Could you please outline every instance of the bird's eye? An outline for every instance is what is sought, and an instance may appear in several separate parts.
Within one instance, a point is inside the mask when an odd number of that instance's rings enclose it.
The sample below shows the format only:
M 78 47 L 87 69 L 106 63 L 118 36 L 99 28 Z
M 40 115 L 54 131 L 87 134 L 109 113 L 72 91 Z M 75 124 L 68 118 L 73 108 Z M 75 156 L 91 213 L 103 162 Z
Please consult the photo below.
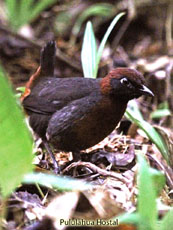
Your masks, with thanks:
M 121 84 L 123 84 L 128 85 L 129 83 L 129 82 L 127 78 L 123 78 L 120 80 Z

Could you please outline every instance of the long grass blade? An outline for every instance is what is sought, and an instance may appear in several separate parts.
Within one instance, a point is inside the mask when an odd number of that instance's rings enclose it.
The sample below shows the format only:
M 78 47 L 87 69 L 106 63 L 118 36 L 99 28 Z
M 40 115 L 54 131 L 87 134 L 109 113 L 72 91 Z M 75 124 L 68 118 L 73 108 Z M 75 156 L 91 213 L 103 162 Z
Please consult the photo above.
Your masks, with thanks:
M 38 184 L 43 186 L 56 188 L 63 191 L 65 190 L 68 191 L 81 191 L 92 188 L 92 185 L 81 180 L 79 180 L 67 177 L 54 175 L 50 175 L 41 173 L 32 173 L 25 175 L 23 182 L 29 184 L 38 183 Z
M 34 1 L 35 0 L 21 0 L 20 5 L 20 12 L 19 16 L 20 18 L 20 22 L 19 27 L 27 23 L 28 23 L 29 19 L 30 19 L 31 11 L 33 10 L 32 8 Z
M 102 55 L 102 53 L 108 38 L 111 32 L 118 21 L 124 14 L 125 16 L 125 13 L 123 12 L 121 13 L 119 13 L 113 20 L 107 30 L 102 40 L 97 53 L 97 60 L 96 67 L 95 71 L 96 71 L 95 75 L 97 75 L 99 63 Z
M 96 77 L 95 73 L 96 59 L 97 50 L 95 37 L 93 29 L 92 24 L 91 22 L 88 22 L 86 28 L 84 36 L 84 39 L 82 47 L 81 57 L 82 65 L 84 76 L 84 77 L 89 78 L 94 78 Z
M 127 109 L 125 114 L 127 118 L 133 121 L 137 126 L 143 130 L 150 140 L 154 143 L 161 153 L 165 160 L 169 163 L 169 159 L 168 157 L 169 153 L 166 145 L 164 141 L 160 135 L 159 134 L 154 127 L 144 120 L 142 119 L 136 118 L 136 114 L 131 110 Z
M 17 28 L 19 23 L 18 24 L 19 19 L 18 14 L 18 10 L 19 8 L 17 4 L 17 0 L 6 0 L 6 3 L 7 13 L 10 24 L 15 31 L 15 28 Z
M 144 230 L 149 229 L 156 230 L 156 223 L 158 214 L 157 210 L 156 201 L 156 192 L 150 171 L 150 169 L 146 161 L 142 155 L 143 154 L 138 154 L 138 163 L 139 167 L 138 174 L 139 174 L 138 179 L 138 186 L 139 190 L 138 201 L 138 212 L 142 221 L 143 222 L 139 222 L 139 228 L 140 230 Z

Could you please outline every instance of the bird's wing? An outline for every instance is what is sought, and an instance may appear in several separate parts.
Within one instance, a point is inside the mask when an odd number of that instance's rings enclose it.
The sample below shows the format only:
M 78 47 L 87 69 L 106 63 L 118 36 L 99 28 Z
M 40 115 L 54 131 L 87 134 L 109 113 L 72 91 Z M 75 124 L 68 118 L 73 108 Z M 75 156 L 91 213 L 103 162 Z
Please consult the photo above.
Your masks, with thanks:
M 101 94 L 97 94 L 97 96 L 93 95 L 88 96 L 74 101 L 61 109 L 55 112 L 52 116 L 49 122 L 47 132 L 48 136 L 50 137 L 58 135 L 62 132 L 69 129 L 69 127 L 74 127 L 75 123 L 80 120 L 81 121 L 82 121 L 84 117 L 93 112 L 93 110 L 102 97 Z M 55 128 L 56 126 L 56 130 Z
M 43 114 L 51 114 L 67 105 L 75 100 L 86 97 L 87 96 L 94 92 L 98 92 L 99 90 L 99 86 L 98 79 L 70 78 L 45 78 L 36 85 L 32 90 L 29 96 L 24 99 L 23 104 L 24 108 L 28 111 Z

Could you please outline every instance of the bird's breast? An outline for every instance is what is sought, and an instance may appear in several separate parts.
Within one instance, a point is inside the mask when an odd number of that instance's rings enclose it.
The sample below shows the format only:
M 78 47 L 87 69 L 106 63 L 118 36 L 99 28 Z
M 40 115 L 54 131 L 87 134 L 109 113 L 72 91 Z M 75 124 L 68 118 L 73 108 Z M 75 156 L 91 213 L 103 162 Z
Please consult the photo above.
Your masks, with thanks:
M 124 113 L 126 108 L 126 104 L 122 104 L 118 102 L 110 100 L 108 97 L 104 97 L 93 106 L 84 116 L 79 119 L 75 121 L 75 123 L 70 129 L 66 130 L 65 135 L 61 137 L 61 143 L 58 144 L 61 149 L 65 149 L 69 151 L 82 150 L 86 149 L 92 146 L 93 146 L 101 141 L 113 131 L 121 119 Z

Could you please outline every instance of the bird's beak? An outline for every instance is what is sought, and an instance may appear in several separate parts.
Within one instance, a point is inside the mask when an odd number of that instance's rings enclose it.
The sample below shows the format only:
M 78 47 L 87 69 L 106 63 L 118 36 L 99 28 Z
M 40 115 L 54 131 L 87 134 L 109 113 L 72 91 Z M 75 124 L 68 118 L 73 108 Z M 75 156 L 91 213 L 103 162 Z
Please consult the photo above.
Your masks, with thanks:
M 154 97 L 154 95 L 152 91 L 144 85 L 141 86 L 143 87 L 139 90 L 141 91 L 143 95 L 146 95 Z

